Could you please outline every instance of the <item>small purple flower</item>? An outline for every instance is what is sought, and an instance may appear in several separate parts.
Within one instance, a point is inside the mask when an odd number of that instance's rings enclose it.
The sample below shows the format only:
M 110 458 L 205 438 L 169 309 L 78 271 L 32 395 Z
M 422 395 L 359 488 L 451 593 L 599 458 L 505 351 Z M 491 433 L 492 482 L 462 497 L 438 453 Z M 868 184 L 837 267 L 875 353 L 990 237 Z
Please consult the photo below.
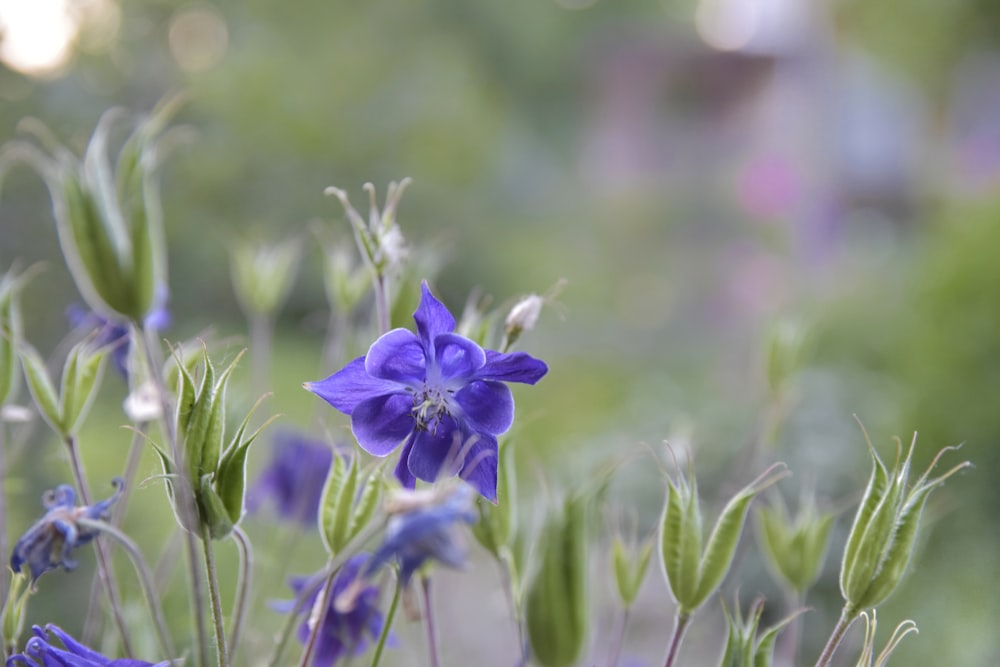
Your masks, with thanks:
M 13 572 L 20 572 L 25 562 L 29 568 L 33 585 L 43 573 L 60 566 L 69 571 L 78 565 L 71 557 L 73 549 L 89 542 L 99 533 L 95 529 L 79 525 L 79 519 L 109 520 L 111 506 L 121 495 L 124 485 L 123 480 L 116 478 L 112 481 L 116 492 L 107 499 L 90 506 L 76 506 L 74 487 L 63 484 L 43 496 L 42 503 L 47 511 L 16 543 L 10 559 L 10 567 Z
M 404 446 L 394 473 L 405 488 L 414 488 L 417 479 L 433 483 L 446 467 L 446 473 L 458 474 L 489 500 L 496 503 L 498 437 L 513 424 L 514 406 L 512 395 L 505 382 L 536 383 L 548 370 L 545 363 L 523 352 L 507 353 L 485 350 L 473 341 L 454 333 L 455 318 L 432 294 L 424 281 L 420 303 L 414 315 L 418 333 L 403 329 L 390 330 L 373 343 L 367 355 L 353 360 L 346 367 L 322 381 L 306 383 L 305 387 L 351 418 L 353 432 L 361 447 L 374 456 L 385 457 L 400 445 Z
M 327 444 L 284 430 L 275 435 L 271 462 L 254 483 L 247 494 L 247 510 L 252 513 L 258 511 L 261 506 L 270 499 L 274 502 L 278 515 L 282 518 L 297 521 L 306 526 L 315 526 L 323 489 L 332 461 L 333 453 Z
M 450 489 L 435 489 L 426 496 L 427 502 L 420 498 L 414 507 L 394 515 L 388 522 L 385 540 L 368 563 L 365 574 L 370 575 L 393 557 L 400 563 L 400 584 L 405 587 L 415 571 L 431 558 L 453 568 L 463 567 L 467 554 L 466 544 L 460 528 L 462 523 L 473 524 L 479 517 L 475 507 L 473 491 L 468 485 L 462 484 Z M 410 504 L 405 500 L 396 499 L 399 505 Z
M 344 655 L 358 656 L 367 649 L 369 638 L 375 640 L 380 636 L 383 626 L 383 617 L 377 606 L 379 592 L 377 587 L 360 583 L 359 574 L 370 558 L 368 553 L 360 553 L 348 560 L 334 578 L 328 609 L 319 635 L 312 665 L 316 667 L 329 667 Z M 308 596 L 300 611 L 308 618 L 323 586 L 323 574 L 319 573 L 310 577 L 293 577 L 289 583 L 297 597 L 305 592 Z M 310 635 L 309 621 L 305 620 L 298 629 L 298 639 L 305 645 Z M 274 608 L 281 612 L 291 612 L 295 606 L 295 600 L 275 604 Z M 343 599 L 349 597 L 349 608 L 344 610 Z
M 44 629 L 38 626 L 33 626 L 34 637 L 29 639 L 23 653 L 10 656 L 6 662 L 6 667 L 11 667 L 18 664 L 27 665 L 31 667 L 168 667 L 171 663 L 167 661 L 155 663 L 134 659 L 111 659 L 96 652 L 80 643 L 56 625 L 48 624 Z M 49 634 L 57 638 L 64 648 L 60 648 L 51 641 Z
M 128 378 L 128 359 L 130 344 L 130 330 L 127 322 L 119 320 L 112 320 L 94 311 L 89 311 L 76 303 L 67 308 L 66 314 L 71 326 L 86 332 L 95 331 L 94 345 L 99 348 L 106 347 L 110 349 L 110 356 L 114 367 L 123 378 Z M 162 331 L 170 326 L 171 316 L 165 305 L 166 297 L 162 296 L 160 303 L 145 317 L 144 326 L 153 331 Z

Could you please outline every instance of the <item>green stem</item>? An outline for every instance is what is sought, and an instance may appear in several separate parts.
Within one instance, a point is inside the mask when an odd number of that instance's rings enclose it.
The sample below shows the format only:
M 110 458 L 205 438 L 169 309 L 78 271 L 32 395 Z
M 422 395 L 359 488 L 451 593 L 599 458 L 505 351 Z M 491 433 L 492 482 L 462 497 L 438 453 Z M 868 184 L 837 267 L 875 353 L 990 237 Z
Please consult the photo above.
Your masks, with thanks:
M 623 610 L 620 623 L 608 661 L 608 667 L 616 667 L 619 661 L 626 633 L 627 626 L 629 618 L 629 608 L 625 607 Z
M 126 657 L 130 658 L 134 656 L 134 652 L 127 627 L 123 616 L 118 592 L 111 568 L 108 555 L 102 542 L 98 541 L 94 542 L 98 568 L 98 575 L 102 586 L 107 593 L 109 605 L 122 642 L 122 647 Z M 80 494 L 83 505 L 89 506 L 93 503 L 82 462 L 76 444 L 75 436 L 67 435 L 64 442 L 68 450 L 73 476 Z
M 675 620 L 674 630 L 669 644 L 664 667 L 672 667 L 677 657 L 682 640 L 690 619 L 690 614 L 683 613 L 678 611 Z
M 373 282 L 377 322 L 377 324 L 380 335 L 388 332 L 391 327 L 391 319 L 389 305 L 389 290 L 387 278 L 381 271 L 375 270 L 375 274 Z
M 427 629 L 429 658 L 431 667 L 439 667 L 439 661 L 437 640 L 434 621 L 432 600 L 431 595 L 431 578 L 425 574 L 422 579 L 425 607 L 425 620 Z
M 273 319 L 268 315 L 251 312 L 248 316 L 249 326 L 252 385 L 258 393 L 266 393 L 268 389 L 273 333 Z
M 253 553 L 251 543 L 245 532 L 236 525 L 233 529 L 232 536 L 237 546 L 240 558 L 231 632 L 229 640 L 229 644 L 232 653 L 231 658 L 235 661 L 239 646 L 240 636 L 246 615 L 252 578 L 253 562 Z
M 335 577 L 340 568 L 335 568 L 330 567 L 324 583 L 323 588 L 315 602 L 311 616 L 311 628 L 309 637 L 299 663 L 299 667 L 308 667 L 320 636 L 324 629 L 325 620 L 329 612 L 332 593 Z M 318 608 L 319 614 L 315 613 Z
M 173 418 L 174 412 L 171 399 L 162 374 L 162 362 L 153 343 L 153 332 L 145 328 L 141 322 L 132 323 L 138 333 L 131 338 L 137 343 L 141 344 L 150 378 L 156 389 L 161 409 L 160 421 L 178 477 L 173 482 L 175 507 L 182 520 L 182 525 L 192 526 L 197 524 L 197 512 L 194 502 L 192 481 L 186 475 L 186 466 L 182 457 Z M 197 649 L 194 662 L 195 667 L 205 667 L 209 662 L 209 650 L 204 615 L 204 590 L 198 558 L 197 537 L 188 530 L 182 530 L 185 545 L 189 579 L 192 591 L 190 602 L 195 630 Z
M 525 667 L 528 663 L 526 652 L 526 646 L 523 634 L 523 624 L 521 620 L 520 607 L 517 594 L 517 575 L 512 556 L 506 547 L 502 547 L 498 560 L 503 587 L 515 636 L 518 644 L 517 655 L 517 667 Z
M 817 661 L 815 667 L 827 667 L 830 663 L 835 652 L 850 626 L 857 617 L 858 614 L 849 609 L 849 605 L 845 605 L 840 617 L 829 639 Z
M 212 613 L 213 627 L 215 636 L 217 661 L 218 667 L 229 667 L 229 661 L 227 652 L 226 637 L 221 605 L 221 600 L 215 563 L 214 552 L 209 525 L 202 523 L 202 537 L 203 553 L 207 575 L 207 581 Z
M 402 588 L 399 578 L 397 576 L 393 597 L 386 615 L 381 632 L 370 663 L 370 667 L 378 667 L 397 608 L 400 599 Z
M 170 659 L 177 655 L 169 632 L 159 597 L 151 573 L 137 544 L 114 525 L 102 521 L 80 518 L 78 524 L 97 530 L 115 540 L 127 553 L 139 579 L 151 615 L 153 620 L 161 650 L 165 658 Z

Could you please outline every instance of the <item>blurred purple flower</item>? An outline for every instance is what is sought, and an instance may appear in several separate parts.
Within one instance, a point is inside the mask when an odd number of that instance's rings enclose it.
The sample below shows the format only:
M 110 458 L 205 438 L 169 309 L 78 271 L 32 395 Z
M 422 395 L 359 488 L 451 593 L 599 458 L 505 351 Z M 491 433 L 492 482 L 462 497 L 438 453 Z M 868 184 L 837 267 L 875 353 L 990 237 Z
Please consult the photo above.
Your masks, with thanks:
M 374 456 L 385 457 L 402 444 L 403 448 L 395 474 L 405 488 L 415 488 L 416 478 L 433 483 L 441 473 L 458 474 L 489 500 L 496 502 L 498 435 L 507 431 L 513 423 L 514 409 L 512 394 L 504 382 L 536 383 L 548 370 L 545 363 L 524 353 L 502 353 L 484 349 L 471 340 L 454 333 L 455 318 L 432 294 L 424 281 L 420 303 L 414 315 L 418 334 L 402 328 L 387 332 L 372 344 L 367 355 L 353 360 L 346 367 L 322 381 L 306 383 L 305 387 L 351 418 L 353 432 L 361 447 Z
M 248 491 L 246 503 L 248 512 L 256 513 L 265 502 L 273 501 L 280 518 L 296 521 L 308 527 L 315 526 L 324 485 L 332 462 L 333 452 L 325 443 L 309 439 L 297 433 L 283 431 L 276 434 L 273 441 L 272 460 Z
M 124 485 L 122 478 L 114 478 L 115 493 L 107 499 L 90 506 L 76 506 L 74 488 L 64 483 L 43 496 L 42 503 L 47 511 L 16 543 L 10 559 L 10 569 L 18 573 L 26 562 L 31 573 L 32 587 L 43 573 L 61 566 L 67 571 L 75 568 L 77 564 L 71 557 L 73 549 L 90 541 L 99 534 L 96 530 L 78 525 L 79 519 L 109 520 L 111 506 L 121 495 Z
M 398 561 L 400 568 L 400 584 L 405 587 L 415 571 L 429 559 L 434 559 L 452 568 L 459 568 L 464 565 L 467 554 L 466 544 L 460 529 L 461 523 L 472 524 L 478 519 L 472 488 L 464 484 L 447 490 L 435 489 L 419 499 L 427 498 L 429 502 L 421 502 L 403 512 L 394 515 L 388 522 L 385 540 L 368 563 L 365 574 L 370 575 L 393 557 Z
M 379 592 L 377 587 L 363 584 L 359 578 L 362 569 L 369 560 L 369 554 L 361 553 L 348 560 L 334 578 L 328 609 L 319 635 L 312 665 L 316 667 L 329 667 L 344 655 L 355 656 L 364 652 L 368 646 L 368 638 L 375 640 L 380 636 L 383 626 L 383 617 L 377 606 Z M 309 617 L 316 614 L 310 611 L 315 604 L 323 585 L 324 576 L 321 572 L 309 577 L 292 577 L 289 583 L 297 597 L 304 593 L 308 595 L 300 610 L 306 617 L 298 631 L 298 638 L 304 645 L 310 637 Z M 291 612 L 297 603 L 293 600 L 274 604 L 276 610 L 283 613 Z M 344 599 L 349 603 L 345 609 Z
M 128 323 L 120 320 L 113 320 L 77 304 L 68 306 L 66 314 L 71 326 L 84 332 L 95 331 L 94 345 L 98 347 L 106 347 L 110 349 L 110 356 L 114 367 L 122 377 L 128 379 L 128 357 L 130 345 L 130 332 Z M 165 294 L 158 301 L 158 305 L 147 315 L 144 321 L 145 327 L 153 331 L 162 331 L 170 326 L 171 316 L 165 304 L 166 298 Z
M 34 637 L 29 639 L 23 653 L 10 656 L 5 663 L 7 667 L 19 664 L 35 667 L 168 667 L 171 663 L 167 661 L 155 663 L 134 659 L 111 659 L 100 654 L 80 643 L 56 625 L 48 624 L 44 629 L 38 626 L 33 626 Z M 60 648 L 52 643 L 47 635 L 53 635 L 65 648 Z

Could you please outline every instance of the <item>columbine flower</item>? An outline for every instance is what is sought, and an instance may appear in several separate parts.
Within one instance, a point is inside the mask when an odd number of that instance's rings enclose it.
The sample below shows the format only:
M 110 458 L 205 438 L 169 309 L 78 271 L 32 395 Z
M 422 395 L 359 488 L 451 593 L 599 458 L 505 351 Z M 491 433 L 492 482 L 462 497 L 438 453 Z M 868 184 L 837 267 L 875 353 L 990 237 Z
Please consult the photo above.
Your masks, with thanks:
M 56 625 L 48 624 L 44 629 L 38 626 L 33 626 L 34 637 L 28 640 L 23 653 L 10 656 L 5 664 L 9 667 L 19 664 L 35 667 L 169 667 L 170 661 L 154 663 L 133 659 L 111 659 L 96 652 L 80 643 Z M 57 638 L 64 648 L 60 648 L 52 643 L 49 634 Z
M 478 516 L 471 487 L 462 484 L 450 489 L 436 489 L 425 492 L 405 492 L 390 501 L 388 511 L 396 512 L 388 522 L 385 540 L 368 563 L 366 574 L 371 574 L 392 558 L 398 560 L 400 568 L 400 584 L 405 587 L 415 571 L 432 558 L 450 567 L 459 568 L 464 565 L 467 553 L 466 544 L 460 529 L 462 523 L 470 524 L 476 522 Z
M 478 344 L 455 333 L 455 318 L 433 295 L 424 281 L 421 302 L 414 315 L 418 333 L 396 328 L 377 339 L 365 356 L 356 359 L 327 379 L 303 385 L 351 418 L 353 432 L 362 448 L 376 456 L 387 456 L 402 443 L 403 448 L 395 474 L 404 487 L 415 488 L 416 478 L 433 483 L 446 466 L 449 473 L 458 474 L 489 500 L 496 502 L 498 436 L 508 430 L 513 423 L 514 407 L 512 394 L 504 382 L 536 383 L 548 370 L 545 363 L 522 352 L 507 354 L 481 348 Z
M 73 549 L 89 542 L 98 534 L 96 530 L 79 525 L 79 519 L 109 520 L 111 506 L 121 495 L 124 484 L 120 477 L 113 480 L 116 492 L 109 498 L 90 506 L 75 506 L 75 492 L 72 486 L 63 484 L 43 495 L 42 504 L 48 512 L 20 538 L 14 548 L 10 561 L 11 570 L 19 573 L 24 564 L 28 565 L 32 580 L 32 587 L 43 573 L 61 566 L 67 571 L 75 568 L 77 564 L 71 557 Z
M 323 625 L 320 631 L 312 665 L 316 667 L 328 667 L 345 655 L 359 655 L 367 649 L 369 637 L 374 640 L 381 635 L 383 624 L 383 617 L 377 606 L 379 592 L 377 587 L 364 584 L 359 577 L 361 570 L 369 560 L 369 553 L 360 553 L 347 561 L 335 577 Z M 323 586 L 323 576 L 321 572 L 311 577 L 293 577 L 289 582 L 297 597 L 307 591 L 308 597 L 302 607 L 302 611 L 312 610 L 298 629 L 298 639 L 303 643 L 307 642 L 319 611 L 313 608 Z M 295 606 L 295 600 L 274 604 L 277 611 L 290 612 Z M 344 604 L 347 589 L 353 589 L 348 604 Z
M 87 310 L 81 306 L 74 304 L 69 307 L 66 314 L 71 326 L 84 332 L 95 331 L 94 344 L 97 348 L 106 347 L 110 349 L 110 357 L 115 368 L 122 377 L 128 379 L 128 360 L 130 345 L 130 333 L 128 323 L 121 320 L 112 320 L 96 312 Z M 160 331 L 170 327 L 171 316 L 165 305 L 166 298 L 165 291 L 161 290 L 157 306 L 145 317 L 144 324 L 149 330 Z
M 323 489 L 332 461 L 333 454 L 329 446 L 287 431 L 278 433 L 275 437 L 271 462 L 254 483 L 247 495 L 247 510 L 252 513 L 257 511 L 268 499 L 272 499 L 280 517 L 297 521 L 307 526 L 315 526 Z

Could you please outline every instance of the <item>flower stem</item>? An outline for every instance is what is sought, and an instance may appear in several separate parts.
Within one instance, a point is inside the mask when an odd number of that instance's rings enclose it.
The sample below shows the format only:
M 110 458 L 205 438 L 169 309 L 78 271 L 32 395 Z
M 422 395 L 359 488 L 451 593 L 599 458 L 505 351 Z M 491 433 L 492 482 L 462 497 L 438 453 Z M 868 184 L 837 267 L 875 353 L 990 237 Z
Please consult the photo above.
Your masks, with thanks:
M 218 667 L 228 667 L 229 663 L 226 641 L 226 635 L 221 606 L 221 600 L 216 569 L 211 535 L 209 525 L 202 523 L 202 539 L 203 553 L 207 575 L 207 581 L 212 613 L 214 631 L 216 643 L 216 653 Z
M 616 635 L 608 661 L 608 667 L 616 667 L 619 661 L 623 645 L 629 618 L 629 608 L 625 607 L 622 613 L 618 631 Z
M 149 374 L 159 398 L 161 409 L 160 419 L 163 432 L 169 444 L 169 450 L 177 472 L 177 478 L 173 483 L 176 507 L 184 525 L 195 525 L 197 514 L 194 502 L 192 482 L 187 477 L 173 418 L 173 405 L 162 374 L 162 362 L 153 343 L 154 333 L 143 326 L 141 322 L 133 323 L 137 334 L 131 338 L 142 346 Z M 189 531 L 182 529 L 185 545 L 189 579 L 192 591 L 191 599 L 192 617 L 195 628 L 197 647 L 194 663 L 195 667 L 205 667 L 208 663 L 208 639 L 205 628 L 204 609 L 204 589 L 197 553 L 196 536 Z
M 671 638 L 666 657 L 664 667 L 672 667 L 679 651 L 679 648 L 690 619 L 690 614 L 683 613 L 678 611 L 675 620 L 673 634 Z
M 517 575 L 512 557 L 508 548 L 504 547 L 499 555 L 498 560 L 503 587 L 515 636 L 518 644 L 517 655 L 517 667 L 525 667 L 528 663 L 519 606 L 517 599 Z
M 250 540 L 244 531 L 239 526 L 235 526 L 232 533 L 233 539 L 237 546 L 240 558 L 240 565 L 237 580 L 237 589 L 234 604 L 233 618 L 229 643 L 232 653 L 231 657 L 234 661 L 239 647 L 239 641 L 246 614 L 247 606 L 252 578 L 253 562 L 253 553 Z
M 136 543 L 114 525 L 106 522 L 84 518 L 79 518 L 78 524 L 95 529 L 115 540 L 127 553 L 138 576 L 151 615 L 153 620 L 161 650 L 168 659 L 177 655 L 169 632 L 159 597 L 150 571 L 141 551 Z
M 425 574 L 422 579 L 425 607 L 425 617 L 428 639 L 428 646 L 430 663 L 431 667 L 439 667 L 439 662 L 437 640 L 435 628 L 431 595 L 431 578 Z
M 378 667 L 397 608 L 400 598 L 402 589 L 401 580 L 397 576 L 393 597 L 386 615 L 381 632 L 370 663 L 369 667 Z
M 124 620 L 117 588 L 107 553 L 102 542 L 98 540 L 95 544 L 95 551 L 97 559 L 99 579 L 107 594 L 110 608 L 121 638 L 123 651 L 129 659 L 134 656 L 134 652 L 127 627 Z M 64 442 L 67 448 L 73 475 L 83 504 L 88 506 L 93 504 L 83 465 L 76 444 L 75 436 L 67 435 Z
M 376 270 L 373 282 L 377 324 L 380 335 L 388 332 L 391 327 L 391 319 L 389 307 L 389 290 L 387 278 L 384 273 Z
M 827 667 L 830 663 L 835 652 L 847 631 L 850 626 L 857 617 L 857 613 L 851 613 L 852 611 L 846 604 L 840 617 L 829 639 L 817 661 L 815 667 Z
M 324 582 L 323 589 L 315 601 L 310 620 L 311 626 L 309 637 L 299 663 L 299 667 L 308 667 L 324 625 L 329 610 L 334 580 L 340 568 L 334 568 L 330 563 L 329 572 Z
M 269 315 L 253 313 L 249 315 L 249 329 L 252 385 L 257 393 L 265 393 L 268 389 L 273 333 L 273 320 Z
M 0 554 L 6 559 L 8 552 L 7 525 L 6 478 L 6 423 L 0 415 L 0 527 Z M 0 600 L 6 601 L 9 589 L 9 575 L 8 568 L 4 567 L 0 573 Z

